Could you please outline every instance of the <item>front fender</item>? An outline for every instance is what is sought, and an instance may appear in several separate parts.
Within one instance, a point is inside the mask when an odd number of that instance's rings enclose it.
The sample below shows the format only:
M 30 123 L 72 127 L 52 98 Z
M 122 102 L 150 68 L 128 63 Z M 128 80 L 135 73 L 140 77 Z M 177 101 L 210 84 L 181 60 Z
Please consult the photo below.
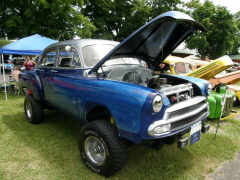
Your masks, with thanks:
M 139 133 L 141 124 L 140 122 L 142 109 L 146 101 L 152 101 L 146 98 L 151 94 L 160 94 L 160 93 L 150 88 L 133 84 L 126 83 L 114 81 L 104 80 L 92 80 L 90 81 L 84 81 L 80 86 L 83 91 L 79 93 L 82 105 L 80 104 L 81 107 L 85 107 L 90 103 L 98 104 L 104 106 L 109 110 L 113 117 L 117 126 L 120 131 L 130 132 L 135 134 Z M 85 116 L 85 112 L 83 110 L 80 114 L 84 120 Z M 168 102 L 165 102 L 169 104 L 168 98 L 163 98 Z

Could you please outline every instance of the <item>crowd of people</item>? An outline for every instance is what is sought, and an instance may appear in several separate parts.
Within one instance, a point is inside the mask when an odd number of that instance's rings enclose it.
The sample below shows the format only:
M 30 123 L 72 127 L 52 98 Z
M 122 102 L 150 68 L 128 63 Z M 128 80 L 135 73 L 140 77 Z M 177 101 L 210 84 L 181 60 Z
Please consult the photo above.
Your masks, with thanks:
M 25 60 L 23 62 L 18 58 L 15 59 L 11 61 L 12 60 L 7 60 L 7 63 L 5 63 L 5 69 L 10 71 L 12 72 L 15 68 L 16 70 L 15 66 L 18 68 L 16 69 L 30 71 L 36 66 L 36 62 L 30 59 L 30 56 L 26 56 Z M 38 56 L 36 56 L 36 61 L 38 58 Z
M 11 89 L 13 90 L 17 88 L 18 88 L 18 76 L 21 72 L 22 71 L 30 71 L 36 66 L 36 62 L 30 59 L 30 56 L 26 56 L 24 62 L 22 58 L 20 62 L 20 58 L 17 58 L 13 60 L 7 60 L 7 62 L 5 64 L 5 70 L 11 71 L 10 72 L 9 81 L 12 82 L 16 82 L 13 84 L 11 83 L 10 86 Z M 36 61 L 38 60 L 38 56 L 36 56 Z

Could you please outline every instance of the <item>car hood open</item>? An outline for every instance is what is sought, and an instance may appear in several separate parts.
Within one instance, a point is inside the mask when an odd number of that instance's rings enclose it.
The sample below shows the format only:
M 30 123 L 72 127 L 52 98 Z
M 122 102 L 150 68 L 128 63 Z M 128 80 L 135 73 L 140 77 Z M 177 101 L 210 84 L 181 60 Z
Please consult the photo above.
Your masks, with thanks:
M 188 37 L 195 31 L 200 30 L 206 32 L 207 30 L 204 26 L 187 15 L 181 12 L 175 11 L 169 11 L 155 18 L 140 28 L 128 37 L 112 50 L 89 71 L 89 75 L 93 72 L 98 70 L 101 65 L 108 60 L 123 57 L 128 57 L 137 58 L 145 61 L 150 69 L 154 69 L 156 67 L 179 45 Z

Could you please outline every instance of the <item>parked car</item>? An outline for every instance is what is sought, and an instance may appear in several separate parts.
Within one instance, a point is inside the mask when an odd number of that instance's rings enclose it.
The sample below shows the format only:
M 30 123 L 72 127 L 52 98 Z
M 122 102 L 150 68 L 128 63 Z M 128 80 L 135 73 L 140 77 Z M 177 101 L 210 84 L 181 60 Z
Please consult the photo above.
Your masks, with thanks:
M 237 95 L 233 92 L 228 90 L 226 85 L 215 81 L 212 82 L 211 80 L 215 79 L 216 75 L 232 66 L 234 64 L 230 57 L 226 56 L 221 57 L 213 61 L 209 62 L 198 60 L 185 59 L 183 58 L 172 56 L 168 56 L 163 62 L 165 65 L 163 70 L 167 71 L 165 73 L 175 74 L 201 78 L 210 81 L 212 84 L 213 90 L 207 99 L 210 107 L 210 113 L 208 118 L 212 119 L 224 117 L 226 119 L 233 117 L 236 113 L 233 113 L 233 105 Z M 224 99 L 226 94 L 225 104 L 223 104 Z M 223 107 L 223 112 L 222 110 Z
M 216 77 L 210 80 L 212 81 L 209 81 L 213 84 L 214 83 L 219 83 L 219 82 L 223 83 L 227 85 L 228 90 L 233 92 L 236 93 L 236 99 L 235 97 L 234 101 L 233 105 L 235 106 L 238 106 L 240 101 L 240 86 L 236 84 L 240 81 L 240 70 L 233 72 L 215 76 Z
M 229 94 L 235 94 L 234 99 L 233 106 L 235 106 L 239 105 L 240 99 L 239 85 L 235 85 L 240 81 L 240 71 L 238 70 L 228 73 L 224 71 L 228 71 L 224 69 L 226 69 L 227 68 L 221 69 L 223 68 L 214 68 L 218 71 L 214 73 L 215 75 L 211 78 L 203 78 L 205 79 L 209 79 L 213 87 L 220 83 L 223 83 L 227 85 L 228 93 Z M 190 62 L 194 64 L 193 68 L 198 68 L 205 65 L 209 64 L 210 63 L 205 61 L 193 60 L 189 59 Z M 233 64 L 236 68 L 236 63 L 232 62 L 231 62 L 228 64 L 227 65 L 228 61 L 222 61 L 222 66 L 228 67 L 227 69 L 231 68 L 230 66 Z M 227 58 L 230 59 L 230 58 L 231 57 Z M 229 56 L 224 56 L 227 57 Z M 220 60 L 221 62 L 221 57 Z
M 239 64 L 237 63 L 233 63 L 235 64 L 231 67 L 225 70 L 229 73 L 234 72 L 240 70 Z
M 95 172 L 105 176 L 110 176 L 121 170 L 126 161 L 127 155 L 124 140 L 136 143 L 152 143 L 152 147 L 158 149 L 164 144 L 170 144 L 177 140 L 179 149 L 188 144 L 188 137 L 186 133 L 190 132 L 190 144 L 194 144 L 200 137 L 200 132 L 206 133 L 210 126 L 205 123 L 209 114 L 209 107 L 206 99 L 211 90 L 211 84 L 203 79 L 165 74 L 153 75 L 153 70 L 183 41 L 197 30 L 207 31 L 203 26 L 184 13 L 171 11 L 157 17 L 139 29 L 120 43 L 113 41 L 105 40 L 85 39 L 64 41 L 52 44 L 43 51 L 36 67 L 31 71 L 20 73 L 19 78 L 19 89 L 28 89 L 24 104 L 26 118 L 31 124 L 43 123 L 44 109 L 54 108 L 84 124 L 79 134 L 79 148 L 82 159 L 88 168 Z M 147 68 L 141 65 L 140 61 L 147 63 Z

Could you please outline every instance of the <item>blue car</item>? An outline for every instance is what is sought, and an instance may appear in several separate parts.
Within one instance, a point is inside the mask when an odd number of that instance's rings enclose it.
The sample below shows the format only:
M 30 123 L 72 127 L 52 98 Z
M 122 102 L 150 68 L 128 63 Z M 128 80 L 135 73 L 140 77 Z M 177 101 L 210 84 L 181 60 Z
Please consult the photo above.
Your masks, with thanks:
M 19 78 L 20 89 L 27 89 L 24 106 L 27 121 L 34 124 L 43 123 L 44 109 L 53 108 L 75 119 L 85 125 L 81 128 L 78 142 L 81 157 L 88 168 L 95 172 L 108 177 L 120 171 L 126 162 L 127 155 L 125 142 L 129 141 L 138 144 L 143 143 L 158 150 L 164 144 L 170 144 L 177 140 L 179 149 L 186 146 L 189 140 L 191 145 L 199 140 L 201 132 L 206 133 L 210 127 L 205 122 L 209 114 L 209 107 L 206 100 L 211 90 L 211 86 L 209 82 L 201 79 L 167 74 L 154 74 L 154 69 L 183 41 L 197 30 L 206 31 L 203 26 L 184 13 L 171 11 L 157 17 L 145 25 L 121 42 L 107 40 L 91 39 L 70 40 L 55 43 L 49 46 L 43 51 L 36 67 L 31 71 L 20 73 Z M 185 134 L 190 132 L 190 139 Z

